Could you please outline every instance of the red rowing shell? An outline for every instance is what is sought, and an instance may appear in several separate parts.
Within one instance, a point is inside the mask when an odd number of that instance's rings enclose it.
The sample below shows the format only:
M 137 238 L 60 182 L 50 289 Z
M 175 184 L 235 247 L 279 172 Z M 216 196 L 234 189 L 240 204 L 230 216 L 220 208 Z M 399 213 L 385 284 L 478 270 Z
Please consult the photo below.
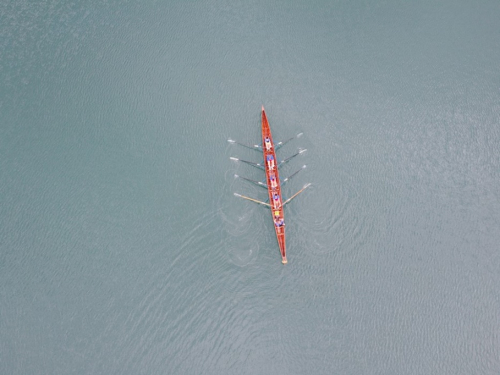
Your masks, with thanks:
M 285 229 L 283 203 L 276 156 L 275 149 L 270 128 L 265 112 L 264 107 L 262 107 L 262 145 L 267 184 L 268 188 L 269 200 L 271 207 L 272 216 L 283 264 L 287 264 L 286 252 Z

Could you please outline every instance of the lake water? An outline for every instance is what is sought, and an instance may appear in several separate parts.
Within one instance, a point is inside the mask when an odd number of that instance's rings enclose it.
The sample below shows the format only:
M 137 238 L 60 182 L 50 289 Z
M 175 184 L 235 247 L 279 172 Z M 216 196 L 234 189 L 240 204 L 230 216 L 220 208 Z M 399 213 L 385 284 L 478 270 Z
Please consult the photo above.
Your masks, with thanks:
M 497 0 L 388 1 L 107 1 L 3 1 L 0 10 L 0 374 L 500 374 L 500 4 Z M 309 150 L 283 167 L 283 178 L 307 164 L 307 168 L 283 187 L 288 198 L 308 181 L 314 184 L 286 207 L 288 264 L 282 266 L 269 210 L 233 196 L 234 192 L 265 200 L 266 191 L 233 176 L 263 179 L 262 171 L 232 162 L 229 156 L 260 162 L 261 154 L 226 142 L 229 137 L 250 145 L 260 141 L 260 106 L 265 105 L 275 141 L 305 133 L 279 151 L 282 159 L 305 147 Z

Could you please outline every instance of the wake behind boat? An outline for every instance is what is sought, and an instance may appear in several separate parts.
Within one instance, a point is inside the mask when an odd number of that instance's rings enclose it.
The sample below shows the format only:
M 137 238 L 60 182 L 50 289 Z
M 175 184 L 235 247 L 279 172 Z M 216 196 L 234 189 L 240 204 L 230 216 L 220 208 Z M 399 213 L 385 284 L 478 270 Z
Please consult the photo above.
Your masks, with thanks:
M 227 140 L 231 143 L 235 143 L 245 147 L 263 151 L 263 164 L 256 163 L 231 157 L 231 160 L 242 162 L 264 170 L 266 175 L 266 183 L 253 180 L 244 177 L 240 177 L 259 186 L 267 188 L 269 203 L 264 202 L 235 193 L 236 196 L 270 207 L 277 239 L 282 259 L 282 264 L 287 264 L 286 249 L 285 224 L 284 212 L 283 207 L 312 184 L 307 184 L 300 190 L 287 200 L 283 200 L 281 189 L 282 184 L 287 182 L 301 170 L 306 167 L 304 166 L 300 169 L 282 181 L 279 179 L 279 167 L 293 158 L 307 150 L 304 149 L 278 163 L 276 156 L 276 150 L 280 148 L 290 141 L 302 134 L 302 133 L 285 141 L 274 144 L 270 128 L 264 108 L 262 106 L 262 141 L 261 145 L 248 146 L 232 140 Z

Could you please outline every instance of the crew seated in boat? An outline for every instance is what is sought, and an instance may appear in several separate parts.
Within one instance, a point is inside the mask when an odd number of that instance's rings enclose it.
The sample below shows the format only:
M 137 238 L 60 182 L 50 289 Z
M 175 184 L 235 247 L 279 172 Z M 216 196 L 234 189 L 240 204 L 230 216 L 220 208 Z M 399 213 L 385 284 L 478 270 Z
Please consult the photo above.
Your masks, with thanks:
M 284 220 L 283 219 L 279 219 L 275 221 L 275 225 L 278 227 L 281 227 L 285 225 L 284 222 Z
M 280 211 L 274 211 L 274 219 L 275 221 L 279 220 L 280 215 Z
M 273 197 L 274 205 L 276 208 L 280 206 L 280 198 L 278 194 L 276 193 L 274 193 Z
M 273 170 L 275 166 L 274 161 L 274 157 L 272 155 L 268 155 L 267 157 L 267 161 L 269 169 Z
M 277 187 L 277 183 L 276 178 L 274 174 L 273 174 L 270 176 L 271 188 L 274 189 Z
M 272 148 L 271 142 L 269 137 L 266 137 L 265 140 L 265 146 L 268 151 Z

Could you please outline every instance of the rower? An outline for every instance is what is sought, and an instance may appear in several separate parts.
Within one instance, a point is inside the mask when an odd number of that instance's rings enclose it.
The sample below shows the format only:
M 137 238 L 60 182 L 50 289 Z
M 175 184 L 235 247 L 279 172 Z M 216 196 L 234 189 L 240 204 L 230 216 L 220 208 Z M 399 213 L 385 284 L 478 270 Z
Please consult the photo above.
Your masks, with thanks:
M 272 147 L 271 142 L 269 137 L 267 137 L 265 138 L 265 142 L 266 150 L 268 150 L 269 151 Z
M 268 155 L 267 157 L 267 161 L 269 169 L 274 169 L 274 157 L 272 155 Z
M 277 185 L 276 179 L 274 174 L 271 174 L 270 176 L 271 188 L 274 189 L 278 186 Z
M 280 203 L 280 198 L 278 194 L 276 193 L 275 192 L 273 196 L 274 204 L 275 208 L 279 207 Z
M 282 219 L 277 220 L 275 221 L 275 225 L 278 227 L 280 227 L 284 226 L 284 220 Z

